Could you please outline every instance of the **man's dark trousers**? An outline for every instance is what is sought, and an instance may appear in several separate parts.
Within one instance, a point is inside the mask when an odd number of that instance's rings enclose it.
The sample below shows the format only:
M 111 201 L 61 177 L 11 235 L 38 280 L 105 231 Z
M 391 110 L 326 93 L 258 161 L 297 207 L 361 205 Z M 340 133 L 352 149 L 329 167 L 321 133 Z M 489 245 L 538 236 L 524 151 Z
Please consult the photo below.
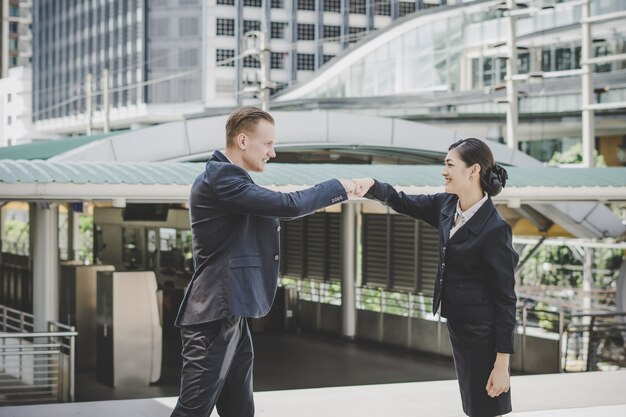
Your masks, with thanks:
M 253 347 L 247 320 L 239 316 L 233 316 L 203 324 L 180 327 L 183 346 L 182 354 L 183 358 L 181 392 L 176 406 L 171 417 L 205 416 L 209 417 L 215 406 L 221 417 L 254 417 L 253 386 Z

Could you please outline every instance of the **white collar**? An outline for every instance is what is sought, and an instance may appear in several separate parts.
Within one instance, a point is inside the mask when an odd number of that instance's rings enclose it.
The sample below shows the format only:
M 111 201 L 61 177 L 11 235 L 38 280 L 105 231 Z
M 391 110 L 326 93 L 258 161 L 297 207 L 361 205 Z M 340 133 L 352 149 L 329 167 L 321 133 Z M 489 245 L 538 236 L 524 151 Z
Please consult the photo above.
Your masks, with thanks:
M 476 203 L 467 210 L 462 212 L 460 205 L 460 200 L 457 201 L 456 212 L 455 216 L 462 216 L 463 222 L 467 222 L 480 208 L 484 204 L 488 197 L 488 194 L 485 192 L 483 198 Z

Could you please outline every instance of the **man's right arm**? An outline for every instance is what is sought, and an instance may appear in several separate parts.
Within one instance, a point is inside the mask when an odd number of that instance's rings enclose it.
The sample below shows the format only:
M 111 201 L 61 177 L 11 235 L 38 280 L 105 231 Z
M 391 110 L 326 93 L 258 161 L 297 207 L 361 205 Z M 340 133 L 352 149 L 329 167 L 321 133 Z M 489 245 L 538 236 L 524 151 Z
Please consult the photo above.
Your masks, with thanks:
M 351 181 L 341 181 L 335 179 L 323 182 L 305 190 L 287 193 L 273 191 L 253 183 L 245 172 L 240 168 L 231 164 L 224 164 L 209 181 L 207 190 L 223 209 L 237 213 L 284 219 L 301 217 L 322 208 L 348 200 L 347 189 L 354 187 Z

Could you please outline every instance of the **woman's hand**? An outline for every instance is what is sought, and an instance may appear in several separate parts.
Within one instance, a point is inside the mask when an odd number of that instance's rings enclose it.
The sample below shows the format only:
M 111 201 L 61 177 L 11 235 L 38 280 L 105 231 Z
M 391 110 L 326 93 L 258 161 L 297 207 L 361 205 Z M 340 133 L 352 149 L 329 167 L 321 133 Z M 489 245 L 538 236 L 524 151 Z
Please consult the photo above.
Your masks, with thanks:
M 490 397 L 496 397 L 503 393 L 508 392 L 510 388 L 509 361 L 509 354 L 497 353 L 497 357 L 494 366 L 487 383 L 486 388 L 487 392 Z
M 355 196 L 360 197 L 364 197 L 370 189 L 374 184 L 374 179 L 370 178 L 358 178 L 360 179 L 355 179 L 351 180 L 356 184 Z

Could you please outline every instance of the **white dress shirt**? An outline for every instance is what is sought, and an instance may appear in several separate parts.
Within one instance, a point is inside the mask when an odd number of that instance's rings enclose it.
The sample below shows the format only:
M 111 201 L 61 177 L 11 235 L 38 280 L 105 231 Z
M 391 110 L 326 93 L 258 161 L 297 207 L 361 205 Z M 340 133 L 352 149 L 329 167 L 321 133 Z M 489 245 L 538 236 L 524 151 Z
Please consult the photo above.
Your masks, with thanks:
M 460 199 L 457 203 L 455 217 L 454 221 L 454 225 L 450 231 L 449 239 L 451 238 L 461 226 L 465 224 L 480 208 L 484 204 L 488 197 L 488 193 L 484 193 L 484 197 L 467 210 L 465 212 L 461 210 L 460 203 Z

